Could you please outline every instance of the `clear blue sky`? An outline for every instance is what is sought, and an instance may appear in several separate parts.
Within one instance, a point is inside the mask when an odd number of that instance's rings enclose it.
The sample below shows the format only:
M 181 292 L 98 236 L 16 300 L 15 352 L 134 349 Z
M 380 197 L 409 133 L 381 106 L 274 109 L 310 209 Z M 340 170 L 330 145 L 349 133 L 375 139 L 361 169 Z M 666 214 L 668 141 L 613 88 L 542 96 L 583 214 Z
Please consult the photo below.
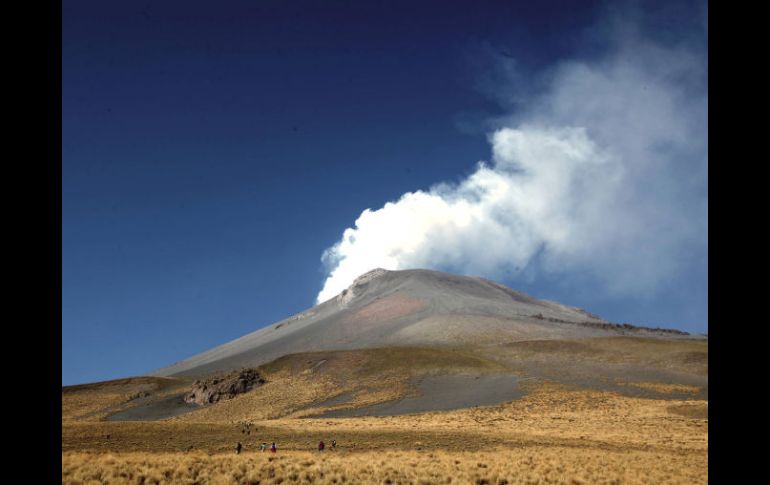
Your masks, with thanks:
M 589 58 L 603 49 L 592 30 L 611 7 L 602 2 L 372 2 L 344 1 L 108 2 L 71 0 L 63 3 L 62 76 L 62 385 L 139 375 L 241 336 L 313 305 L 327 275 L 319 257 L 366 208 L 375 209 L 409 191 L 425 189 L 440 181 L 457 181 L 474 171 L 476 161 L 490 158 L 487 121 L 513 110 L 490 93 L 497 57 L 516 59 L 520 77 L 535 79 L 558 62 L 578 55 Z M 663 290 L 644 298 L 597 296 L 552 273 L 502 282 L 531 294 L 583 307 L 610 320 L 707 332 L 707 257 L 703 250 Z M 664 43 L 699 29 L 701 4 L 643 3 L 642 27 Z

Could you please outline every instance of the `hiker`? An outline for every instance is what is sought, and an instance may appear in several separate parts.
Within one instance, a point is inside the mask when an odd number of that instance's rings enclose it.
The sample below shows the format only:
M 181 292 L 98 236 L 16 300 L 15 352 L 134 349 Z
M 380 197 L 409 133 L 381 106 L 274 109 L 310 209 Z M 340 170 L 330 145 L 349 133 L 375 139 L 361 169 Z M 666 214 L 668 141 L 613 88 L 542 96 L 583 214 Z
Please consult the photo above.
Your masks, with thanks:
M 275 442 L 272 442 L 270 449 L 271 452 L 274 453 L 278 450 L 277 449 Z
M 266 442 L 262 442 L 262 444 L 260 446 L 260 451 L 262 452 L 266 451 L 268 447 Z
M 236 454 L 240 454 L 242 447 L 242 446 L 241 442 L 237 442 L 236 449 Z
M 321 440 L 318 445 L 318 449 L 320 453 L 321 452 L 324 450 L 325 446 L 324 442 Z
M 332 440 L 332 449 L 335 450 L 336 450 L 336 440 Z

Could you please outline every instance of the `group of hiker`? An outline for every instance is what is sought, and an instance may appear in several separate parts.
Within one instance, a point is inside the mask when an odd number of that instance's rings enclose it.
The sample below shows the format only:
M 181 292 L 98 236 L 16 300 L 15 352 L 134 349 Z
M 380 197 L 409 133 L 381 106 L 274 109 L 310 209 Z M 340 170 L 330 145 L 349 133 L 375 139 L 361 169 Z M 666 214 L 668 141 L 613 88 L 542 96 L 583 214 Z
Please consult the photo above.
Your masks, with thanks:
M 318 448 L 319 452 L 320 452 L 324 451 L 325 447 L 325 444 L 323 440 L 321 440 L 320 442 L 319 440 Z M 336 440 L 332 440 L 331 445 L 332 450 L 336 450 Z
M 326 446 L 322 439 L 318 444 L 318 451 L 323 452 Z M 242 442 L 237 442 L 236 449 L 236 454 L 240 454 L 243 448 Z M 271 447 L 270 445 L 269 450 L 272 454 L 277 452 L 277 447 L 275 442 L 272 442 Z M 260 451 L 263 452 L 268 450 L 268 446 L 266 442 L 262 442 L 260 446 Z M 331 440 L 331 449 L 335 451 L 337 447 L 336 440 Z
M 236 454 L 240 454 L 240 453 L 243 448 L 243 446 L 241 442 L 237 442 L 236 447 Z M 269 448 L 270 452 L 275 453 L 277 452 L 276 442 L 272 442 L 271 446 Z M 262 442 L 260 446 L 260 451 L 263 452 L 267 450 L 268 446 L 266 442 Z

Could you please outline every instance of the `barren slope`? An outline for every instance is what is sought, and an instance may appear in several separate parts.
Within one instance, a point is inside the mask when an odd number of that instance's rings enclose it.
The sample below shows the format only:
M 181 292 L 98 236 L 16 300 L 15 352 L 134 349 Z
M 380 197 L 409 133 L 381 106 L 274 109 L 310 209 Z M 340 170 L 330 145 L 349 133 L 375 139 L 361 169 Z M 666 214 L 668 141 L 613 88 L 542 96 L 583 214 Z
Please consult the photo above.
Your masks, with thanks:
M 608 328 L 607 322 L 583 310 L 554 302 L 539 300 L 483 278 L 462 276 L 427 270 L 388 271 L 377 269 L 363 275 L 338 296 L 296 315 L 235 340 L 151 373 L 156 376 L 199 376 L 218 371 L 257 366 L 291 353 L 393 346 L 461 346 L 548 339 L 568 339 L 617 335 L 627 333 L 622 329 Z

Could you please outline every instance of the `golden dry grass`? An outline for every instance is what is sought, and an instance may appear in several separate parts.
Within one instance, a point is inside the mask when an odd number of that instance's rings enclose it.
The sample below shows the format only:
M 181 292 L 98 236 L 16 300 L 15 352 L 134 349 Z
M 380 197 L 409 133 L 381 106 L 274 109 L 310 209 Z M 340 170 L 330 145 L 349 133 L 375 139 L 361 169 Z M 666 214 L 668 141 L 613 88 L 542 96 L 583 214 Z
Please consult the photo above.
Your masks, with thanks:
M 168 395 L 175 392 L 181 392 L 189 387 L 189 381 L 184 379 L 155 377 L 133 377 L 100 383 L 86 384 L 64 388 L 62 394 L 62 421 L 97 420 L 119 409 L 124 405 L 128 403 L 140 392 L 147 392 L 156 397 Z
M 340 408 L 341 404 L 308 409 L 308 405 L 349 393 L 353 398 L 345 406 L 360 407 L 400 398 L 410 394 L 408 380 L 415 375 L 424 375 L 449 370 L 455 372 L 472 371 L 476 373 L 500 371 L 502 367 L 472 354 L 456 350 L 400 347 L 345 351 L 304 353 L 287 356 L 259 368 L 268 382 L 252 391 L 225 402 L 191 413 L 172 418 L 173 421 L 194 422 L 219 422 L 250 421 L 288 417 L 300 417 Z
M 391 417 L 301 419 L 291 418 L 255 421 L 252 433 L 244 436 L 238 423 L 169 421 L 148 423 L 74 422 L 63 424 L 63 483 L 168 483 L 261 483 L 401 483 L 707 483 L 708 421 L 677 410 L 696 409 L 708 404 L 701 401 L 638 399 L 609 392 L 572 389 L 550 383 L 529 384 L 529 394 L 522 399 L 499 406 Z M 260 441 L 277 441 L 280 450 L 275 459 L 255 451 Z M 338 440 L 338 452 L 312 453 L 318 440 Z M 245 452 L 237 457 L 232 450 L 237 440 L 245 445 Z
M 701 419 L 708 419 L 708 403 L 700 401 L 679 403 L 668 406 L 667 409 L 670 413 L 687 417 Z
M 580 339 L 548 340 L 536 340 L 507 343 L 496 349 L 489 354 L 497 359 L 515 360 L 549 361 L 553 358 L 573 360 L 578 359 L 582 362 L 591 362 L 609 364 L 631 364 L 648 366 L 653 368 L 678 371 L 700 376 L 708 376 L 708 341 L 704 339 L 678 339 L 674 340 L 654 338 L 620 336 Z
M 505 485 L 522 484 L 696 484 L 707 483 L 706 458 L 637 450 L 619 451 L 557 447 L 532 446 L 527 448 L 490 450 L 481 452 L 409 451 L 365 452 L 281 452 L 276 454 L 251 452 L 241 454 L 169 453 L 121 453 L 115 454 L 63 453 L 62 483 L 69 485 L 112 484 L 257 484 L 261 485 L 276 484 L 483 484 Z
M 708 483 L 708 402 L 698 398 L 698 386 L 660 382 L 625 383 L 660 393 L 657 399 L 632 397 L 606 390 L 590 390 L 537 379 L 520 382 L 527 394 L 521 399 L 496 406 L 388 417 L 308 418 L 309 406 L 339 395 L 350 395 L 358 406 L 403 396 L 410 392 L 407 383 L 411 376 L 450 371 L 499 372 L 500 366 L 463 351 L 422 349 L 371 349 L 364 351 L 326 352 L 289 355 L 261 368 L 269 383 L 234 399 L 168 420 L 151 422 L 103 422 L 104 407 L 119 408 L 135 389 L 152 388 L 157 395 L 180 391 L 183 381 L 145 378 L 69 388 L 63 392 L 62 453 L 62 482 L 68 484 L 243 484 L 437 483 L 474 484 L 564 483 L 602 484 L 671 483 L 693 484 Z M 703 363 L 699 353 L 708 349 L 700 343 L 685 342 L 677 348 L 661 342 L 633 340 L 627 347 L 621 340 L 593 342 L 542 342 L 514 347 L 516 353 L 560 351 L 569 346 L 569 355 L 582 354 L 602 360 L 621 343 L 630 359 L 642 357 L 653 348 L 660 363 L 692 361 L 699 373 Z M 338 450 L 321 453 L 314 451 L 319 440 L 338 440 Z M 278 443 L 278 455 L 256 452 L 261 441 Z M 237 440 L 244 444 L 244 453 L 236 456 L 233 450 Z M 243 434 L 242 421 L 253 422 L 250 434 Z
M 702 390 L 700 387 L 691 385 L 666 383 L 644 382 L 632 382 L 628 383 L 619 383 L 622 385 L 630 386 L 654 391 L 666 394 L 678 393 L 689 394 L 696 394 Z

